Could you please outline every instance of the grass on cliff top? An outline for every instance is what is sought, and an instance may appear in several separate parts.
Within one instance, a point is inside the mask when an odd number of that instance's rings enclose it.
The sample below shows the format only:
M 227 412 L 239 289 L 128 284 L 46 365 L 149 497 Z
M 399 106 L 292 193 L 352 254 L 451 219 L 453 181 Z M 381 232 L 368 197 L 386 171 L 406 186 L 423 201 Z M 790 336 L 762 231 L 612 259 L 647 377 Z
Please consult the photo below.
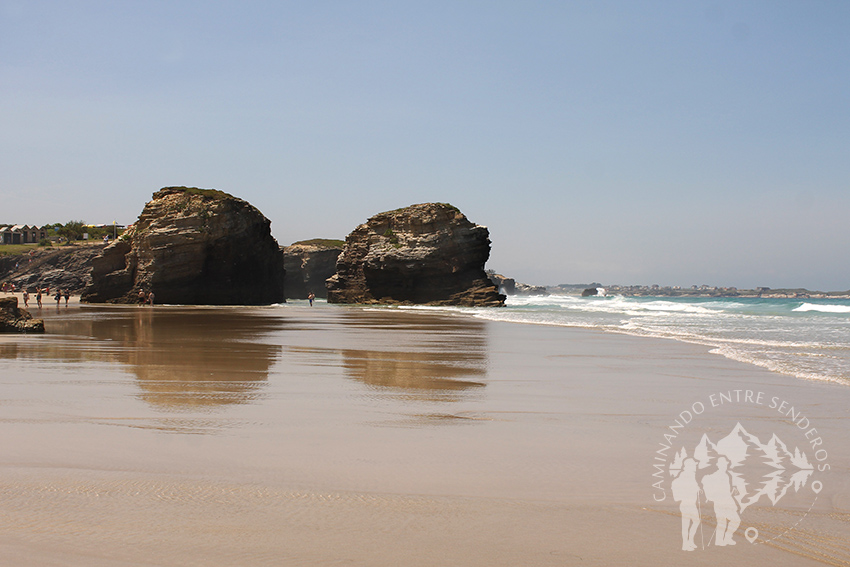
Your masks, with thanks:
M 346 242 L 342 240 L 332 239 L 328 239 L 314 238 L 316 239 L 305 240 L 294 242 L 293 241 L 292 245 L 301 245 L 320 246 L 328 248 L 343 248 Z
M 455 206 L 448 203 L 436 202 L 432 204 L 443 206 L 456 212 L 460 213 L 461 211 Z M 395 209 L 391 211 L 387 211 L 392 213 L 402 211 L 416 205 L 411 205 L 409 206 Z M 426 202 L 421 204 L 427 204 Z
M 193 187 L 176 186 L 174 187 L 165 187 L 162 189 L 176 190 L 195 195 L 199 195 L 210 198 L 217 199 L 236 199 L 235 197 L 223 191 L 212 189 L 204 189 Z
M 38 249 L 38 246 L 35 244 L 8 244 L 6 245 L 0 245 L 0 256 L 4 255 L 13 256 L 18 255 L 22 255 L 32 250 Z
M 57 243 L 53 242 L 49 246 L 31 243 L 23 244 L 14 244 L 0 245 L 0 256 L 21 256 L 27 254 L 33 250 L 55 250 L 67 248 L 79 248 L 87 246 L 100 245 L 104 243 L 99 239 L 91 239 L 86 241 L 78 241 Z

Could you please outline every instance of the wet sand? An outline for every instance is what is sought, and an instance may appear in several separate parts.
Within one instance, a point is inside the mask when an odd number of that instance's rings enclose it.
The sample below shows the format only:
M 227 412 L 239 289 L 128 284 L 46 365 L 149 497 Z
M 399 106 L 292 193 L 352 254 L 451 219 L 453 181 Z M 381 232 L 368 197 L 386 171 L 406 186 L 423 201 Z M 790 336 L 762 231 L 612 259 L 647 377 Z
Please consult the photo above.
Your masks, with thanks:
M 850 565 L 850 388 L 805 382 L 724 359 L 697 346 L 573 329 L 488 322 L 460 316 L 296 303 L 268 308 L 97 307 L 73 305 L 41 309 L 48 333 L 43 336 L 0 336 L 0 565 L 615 565 Z M 782 506 L 753 509 L 748 521 L 763 534 L 779 534 L 799 520 L 792 530 L 769 543 L 750 545 L 738 532 L 736 545 L 681 552 L 680 513 L 672 498 L 654 502 L 653 456 L 675 416 L 715 392 L 744 388 L 761 391 L 804 408 L 829 450 L 830 470 L 813 505 L 792 490 Z M 700 415 L 700 427 L 715 440 L 739 420 L 760 434 L 774 430 L 791 445 L 807 449 L 784 416 L 762 405 L 728 404 Z M 703 511 L 704 538 L 713 530 L 711 512 Z

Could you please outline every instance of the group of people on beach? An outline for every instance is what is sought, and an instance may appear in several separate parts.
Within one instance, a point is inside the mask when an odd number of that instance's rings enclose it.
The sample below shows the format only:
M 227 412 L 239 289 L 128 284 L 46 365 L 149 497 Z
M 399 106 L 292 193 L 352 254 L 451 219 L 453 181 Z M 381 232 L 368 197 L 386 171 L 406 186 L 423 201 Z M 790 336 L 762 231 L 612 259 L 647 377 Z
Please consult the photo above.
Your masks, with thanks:
M 138 301 L 137 299 L 139 305 L 143 305 L 147 304 L 153 306 L 155 296 L 153 291 L 147 293 L 141 288 L 138 293 Z
M 49 285 L 46 288 L 36 287 L 34 294 L 38 308 L 43 308 L 43 297 L 51 297 Z M 58 307 L 64 297 L 65 306 L 67 306 L 71 295 L 70 290 L 66 289 L 56 289 L 53 297 Z M 17 291 L 15 284 L 7 282 L 2 284 L 2 293 L 16 293 Z M 24 288 L 21 291 L 25 309 L 29 307 L 30 290 Z

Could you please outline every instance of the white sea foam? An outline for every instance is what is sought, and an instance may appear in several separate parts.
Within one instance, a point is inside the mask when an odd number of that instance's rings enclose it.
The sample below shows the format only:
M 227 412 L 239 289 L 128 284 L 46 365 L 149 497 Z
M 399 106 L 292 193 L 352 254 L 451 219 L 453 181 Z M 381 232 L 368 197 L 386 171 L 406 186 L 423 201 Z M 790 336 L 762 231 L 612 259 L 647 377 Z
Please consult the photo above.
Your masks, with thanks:
M 728 358 L 809 380 L 822 380 L 850 384 L 850 328 L 845 317 L 826 317 L 819 313 L 850 313 L 850 302 L 834 301 L 828 304 L 808 303 L 801 305 L 793 299 L 759 298 L 746 299 L 631 297 L 616 296 L 583 298 L 575 296 L 508 296 L 505 308 L 431 307 L 405 307 L 405 309 L 418 309 L 468 315 L 487 320 L 540 325 L 589 328 L 638 336 L 671 339 L 705 346 Z
M 850 313 L 850 305 L 819 304 L 804 303 L 791 311 L 797 312 L 808 312 L 839 313 Z
M 806 371 L 797 366 L 784 361 L 776 360 L 764 357 L 760 357 L 749 352 L 725 347 L 719 347 L 710 351 L 711 353 L 718 354 L 735 361 L 751 364 L 775 372 L 790 375 L 805 380 L 843 384 L 847 384 L 850 382 L 847 378 L 832 374 L 821 372 Z

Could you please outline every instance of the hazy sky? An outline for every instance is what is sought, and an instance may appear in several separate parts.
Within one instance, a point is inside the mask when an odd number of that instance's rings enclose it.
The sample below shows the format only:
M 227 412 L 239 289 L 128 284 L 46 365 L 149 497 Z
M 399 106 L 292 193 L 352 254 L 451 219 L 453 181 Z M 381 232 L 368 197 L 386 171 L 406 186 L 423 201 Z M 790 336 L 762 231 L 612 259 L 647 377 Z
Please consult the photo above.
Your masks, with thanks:
M 164 186 L 185 185 L 219 189 L 250 201 L 272 220 L 273 233 L 282 244 L 313 237 L 342 237 L 373 214 L 422 201 L 447 201 L 459 207 L 472 221 L 489 226 L 493 248 L 488 266 L 522 281 L 551 284 L 587 282 L 683 285 L 759 286 L 846 290 L 850 284 L 850 1 L 683 2 L 523 1 L 372 2 L 78 1 L 0 1 L 0 222 L 39 224 L 77 219 L 93 223 L 132 223 L 154 191 Z

